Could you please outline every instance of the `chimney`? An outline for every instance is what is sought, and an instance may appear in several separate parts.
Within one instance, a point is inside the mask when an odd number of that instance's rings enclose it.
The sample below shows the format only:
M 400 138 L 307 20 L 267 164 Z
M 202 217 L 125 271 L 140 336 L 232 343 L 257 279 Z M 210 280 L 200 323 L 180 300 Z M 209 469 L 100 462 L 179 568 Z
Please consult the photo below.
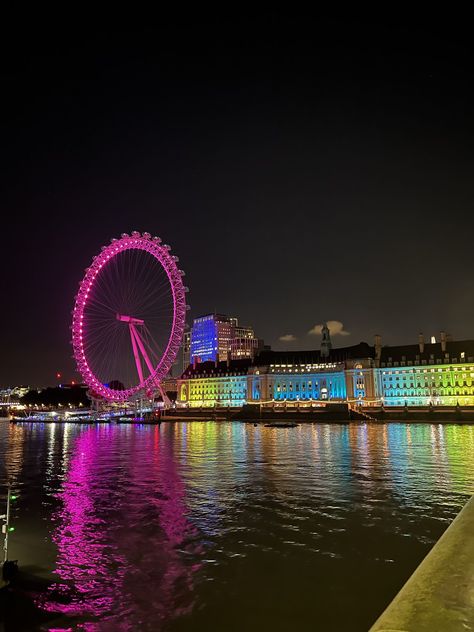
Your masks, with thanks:
M 440 332 L 441 348 L 442 352 L 445 353 L 446 351 L 446 341 L 447 343 L 446 336 L 446 332 L 442 331 Z
M 376 360 L 380 360 L 381 356 L 381 350 L 382 346 L 381 341 L 381 336 L 377 334 L 377 335 L 374 336 L 375 358 Z
M 418 340 L 420 354 L 423 354 L 425 344 L 424 337 L 423 333 L 419 333 Z

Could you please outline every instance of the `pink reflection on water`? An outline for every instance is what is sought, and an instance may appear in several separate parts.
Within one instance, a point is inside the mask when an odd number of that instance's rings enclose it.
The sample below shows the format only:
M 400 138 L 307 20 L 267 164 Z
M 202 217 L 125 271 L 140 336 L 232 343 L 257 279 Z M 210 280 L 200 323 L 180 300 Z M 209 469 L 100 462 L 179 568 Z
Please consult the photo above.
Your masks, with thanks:
M 88 429 L 76 438 L 62 492 L 58 495 L 63 504 L 54 517 L 56 524 L 52 537 L 58 551 L 55 573 L 62 580 L 54 585 L 41 604 L 45 609 L 79 617 L 81 630 L 101 630 L 160 629 L 165 622 L 190 611 L 193 605 L 193 575 L 200 565 L 197 561 L 198 547 L 194 544 L 197 534 L 186 518 L 185 488 L 178 473 L 170 444 L 166 445 L 160 441 L 159 428 L 107 427 Z

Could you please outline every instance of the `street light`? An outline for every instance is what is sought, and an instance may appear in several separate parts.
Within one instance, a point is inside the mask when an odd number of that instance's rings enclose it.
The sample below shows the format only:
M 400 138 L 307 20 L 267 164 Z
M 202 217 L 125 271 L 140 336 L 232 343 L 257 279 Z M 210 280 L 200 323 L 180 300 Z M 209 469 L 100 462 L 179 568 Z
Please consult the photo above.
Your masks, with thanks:
M 3 520 L 2 531 L 4 535 L 4 543 L 3 547 L 4 553 L 4 563 L 8 562 L 8 535 L 16 529 L 10 525 L 10 507 L 11 501 L 15 501 L 18 496 L 11 493 L 11 485 L 12 484 L 8 483 L 7 494 L 7 501 L 6 514 L 0 515 L 0 519 Z

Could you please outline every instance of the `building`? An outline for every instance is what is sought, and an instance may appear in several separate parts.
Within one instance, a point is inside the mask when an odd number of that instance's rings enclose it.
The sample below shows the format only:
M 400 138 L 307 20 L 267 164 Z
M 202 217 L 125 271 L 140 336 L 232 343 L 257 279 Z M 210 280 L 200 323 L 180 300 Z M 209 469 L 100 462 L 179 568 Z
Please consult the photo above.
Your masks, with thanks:
M 474 405 L 474 340 L 453 341 L 445 332 L 441 332 L 439 343 L 425 343 L 423 334 L 419 334 L 418 344 L 384 347 L 379 346 L 376 350 L 376 368 L 377 389 L 384 406 L 469 405 Z
M 295 403 L 302 405 L 329 401 L 340 402 L 361 400 L 373 402 L 376 398 L 373 370 L 374 364 L 371 347 L 366 343 L 338 349 L 332 349 L 331 344 L 324 337 L 320 350 L 293 352 L 266 351 L 259 354 L 250 372 L 258 378 L 259 386 L 252 389 L 252 401 L 264 404 Z
M 253 403 L 265 406 L 304 406 L 323 405 L 327 402 L 346 402 L 351 405 L 370 406 L 474 406 L 474 340 L 454 341 L 442 331 L 439 343 L 425 343 L 423 335 L 419 335 L 418 344 L 399 346 L 382 346 L 381 337 L 377 335 L 373 346 L 363 342 L 357 345 L 336 349 L 332 347 L 329 331 L 323 331 L 320 350 L 292 352 L 260 351 L 257 356 L 220 361 L 194 362 L 178 381 L 178 405 L 191 406 L 240 406 L 244 403 Z
M 194 362 L 178 381 L 178 404 L 188 406 L 240 406 L 244 403 L 257 403 L 266 406 L 293 405 L 304 406 L 329 402 L 361 401 L 373 403 L 376 398 L 375 389 L 373 348 L 365 343 L 340 349 L 332 349 L 329 331 L 325 329 L 320 350 L 294 352 L 260 351 L 256 357 L 229 358 L 227 362 Z M 241 340 L 253 340 L 249 337 Z
M 177 378 L 173 377 L 170 375 L 168 375 L 161 381 L 160 386 L 162 390 L 166 393 L 176 393 L 177 391 Z
M 248 382 L 247 375 L 250 364 L 250 360 L 243 360 L 231 361 L 222 362 L 207 361 L 202 363 L 196 362 L 188 368 L 178 381 L 178 405 L 192 407 L 214 407 L 225 406 L 240 407 L 248 401 Z
M 234 360 L 246 358 L 251 359 L 255 358 L 264 347 L 263 340 L 253 337 L 252 338 L 246 337 L 236 337 L 231 340 L 230 347 L 230 358 Z
M 184 373 L 191 361 L 191 331 L 185 331 L 183 338 L 183 342 L 181 350 L 181 369 L 180 374 Z
M 199 317 L 194 320 L 191 332 L 190 353 L 190 358 L 192 363 L 196 358 L 199 362 L 216 361 L 226 361 L 230 346 L 230 342 L 233 336 L 233 324 L 230 318 L 224 315 L 215 313 Z
M 197 360 L 201 362 L 213 361 L 222 362 L 227 361 L 228 357 L 237 360 L 245 358 L 253 359 L 258 352 L 263 346 L 263 342 L 256 338 L 252 327 L 240 326 L 237 318 L 215 313 L 202 316 L 194 320 L 190 340 L 190 362 Z

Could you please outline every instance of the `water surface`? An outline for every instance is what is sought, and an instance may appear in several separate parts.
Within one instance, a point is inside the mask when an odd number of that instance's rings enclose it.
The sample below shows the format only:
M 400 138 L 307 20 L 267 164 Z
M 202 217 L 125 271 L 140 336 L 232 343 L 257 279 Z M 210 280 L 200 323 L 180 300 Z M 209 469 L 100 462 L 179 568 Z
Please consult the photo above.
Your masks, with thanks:
M 474 491 L 474 426 L 405 424 L 369 425 L 334 425 L 306 424 L 286 430 L 235 422 L 171 422 L 155 426 L 46 424 L 14 424 L 0 423 L 0 453 L 2 490 L 8 476 L 20 498 L 15 504 L 10 556 L 52 580 L 49 588 L 33 596 L 44 611 L 72 616 L 69 628 L 91 630 L 215 631 L 252 630 L 367 630 Z

